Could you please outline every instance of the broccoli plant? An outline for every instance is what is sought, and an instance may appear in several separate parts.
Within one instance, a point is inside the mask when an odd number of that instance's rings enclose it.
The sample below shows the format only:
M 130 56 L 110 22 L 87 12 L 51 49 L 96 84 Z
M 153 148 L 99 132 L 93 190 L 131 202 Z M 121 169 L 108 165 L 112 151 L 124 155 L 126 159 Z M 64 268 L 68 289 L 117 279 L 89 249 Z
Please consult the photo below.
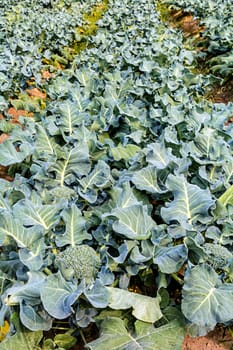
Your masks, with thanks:
M 93 282 L 101 265 L 101 261 L 95 250 L 91 247 L 87 245 L 80 245 L 75 247 L 69 246 L 63 251 L 58 254 L 56 258 L 56 262 L 62 274 L 66 279 L 70 279 L 74 277 L 79 281 L 85 279 L 86 284 L 89 284 Z

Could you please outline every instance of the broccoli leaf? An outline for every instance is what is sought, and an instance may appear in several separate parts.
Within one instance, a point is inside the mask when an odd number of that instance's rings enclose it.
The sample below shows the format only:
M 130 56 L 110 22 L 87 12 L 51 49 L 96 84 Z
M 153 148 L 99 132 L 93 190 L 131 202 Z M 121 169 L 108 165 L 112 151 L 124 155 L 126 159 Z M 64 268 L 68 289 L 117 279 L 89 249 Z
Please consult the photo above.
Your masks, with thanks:
M 142 321 L 147 322 L 153 323 L 159 320 L 163 316 L 160 309 L 159 303 L 160 301 L 158 297 L 154 298 L 127 291 L 117 288 L 107 287 L 110 292 L 110 300 L 109 307 L 116 310 L 120 309 L 124 310 L 125 309 L 134 308 L 132 313 L 137 319 Z
M 23 348 L 23 349 L 27 350 L 36 349 L 39 345 L 39 344 L 43 337 L 43 333 L 40 329 L 40 331 L 31 332 L 26 330 L 22 331 L 19 331 L 11 337 L 0 343 L 0 350 L 15 350 L 16 346 L 19 349 Z
M 184 176 L 179 176 L 169 175 L 166 182 L 167 189 L 173 192 L 174 199 L 171 203 L 167 204 L 167 207 L 161 209 L 161 214 L 164 220 L 168 223 L 173 221 L 177 221 L 185 227 L 185 228 L 190 229 L 197 221 L 204 222 L 210 221 L 208 210 L 214 203 L 208 190 L 204 190 L 200 188 L 196 185 L 189 184 Z
M 87 239 L 91 239 L 91 235 L 90 235 L 85 231 L 86 221 L 83 217 L 81 212 L 74 203 L 70 206 L 70 207 L 62 211 L 61 216 L 63 218 L 66 228 L 64 234 L 56 236 L 56 243 L 58 247 L 61 247 L 69 244 L 73 247 L 81 243 L 85 240 Z
M 175 321 L 163 326 L 156 328 L 152 325 L 141 321 L 136 321 L 135 326 L 135 334 L 129 333 L 125 326 L 124 321 L 119 318 L 107 317 L 103 322 L 101 326 L 101 334 L 100 338 L 87 344 L 87 348 L 91 350 L 100 350 L 104 348 L 107 348 L 119 350 L 123 350 L 127 348 L 149 350 L 155 349 L 155 345 L 157 350 L 170 350 L 175 349 L 177 350 L 181 348 L 183 339 L 183 328 Z
M 128 238 L 133 239 L 143 240 L 148 238 L 151 234 L 151 230 L 155 224 L 147 212 L 147 207 L 140 204 L 136 204 L 129 207 L 123 208 L 116 208 L 112 210 L 111 215 L 117 218 L 119 220 L 116 222 L 114 222 L 113 227 L 114 231 Z
M 233 283 L 223 283 L 218 275 L 213 268 L 206 264 L 203 265 L 197 266 L 187 271 L 185 275 L 185 283 L 183 289 L 182 312 L 188 320 L 197 325 L 205 327 L 207 326 L 211 329 L 213 329 L 217 323 L 224 323 L 230 321 L 233 317 Z
M 58 319 L 63 319 L 68 317 L 72 312 L 72 306 L 74 303 L 83 292 L 83 287 L 80 285 L 78 288 L 73 282 L 67 282 L 62 276 L 60 272 L 59 273 L 48 276 L 43 288 L 40 293 L 42 302 L 45 309 L 50 315 Z
M 6 140 L 4 143 L 0 144 L 0 164 L 4 166 L 13 165 L 11 164 L 21 163 L 24 159 L 32 154 L 34 150 L 31 144 L 26 142 L 25 142 L 21 145 L 17 151 L 16 147 L 12 144 L 11 140 Z

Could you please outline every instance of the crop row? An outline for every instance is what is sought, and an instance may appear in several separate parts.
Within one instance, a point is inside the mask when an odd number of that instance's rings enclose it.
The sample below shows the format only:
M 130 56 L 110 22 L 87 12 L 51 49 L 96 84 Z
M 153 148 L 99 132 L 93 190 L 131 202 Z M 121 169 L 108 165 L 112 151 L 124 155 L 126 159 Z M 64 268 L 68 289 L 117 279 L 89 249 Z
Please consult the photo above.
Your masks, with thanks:
M 21 332 L 12 321 L 11 337 L 0 345 L 0 350 L 19 344 L 19 348 L 25 346 L 24 336 L 30 335 L 31 348 L 46 347 L 48 342 L 41 345 L 42 331 L 50 330 L 57 320 L 69 320 L 69 325 L 80 332 L 95 322 L 101 331 L 99 338 L 85 346 L 94 350 L 132 347 L 136 344 L 146 350 L 157 344 L 158 349 L 180 349 L 185 329 L 195 335 L 204 334 L 220 323 L 230 323 L 233 318 L 232 235 L 232 180 L 233 170 L 232 147 L 232 128 L 228 121 L 233 112 L 233 104 L 216 104 L 206 100 L 203 95 L 215 79 L 212 75 L 193 74 L 196 52 L 184 48 L 182 33 L 162 22 L 153 0 L 109 0 L 107 11 L 99 21 L 97 34 L 89 37 L 86 49 L 80 52 L 66 68 L 55 72 L 57 76 L 45 83 L 37 81 L 46 93 L 47 98 L 45 107 L 34 112 L 34 118 L 20 117 L 20 124 L 14 127 L 9 138 L 0 145 L 0 164 L 14 170 L 14 181 L 0 180 L 0 238 L 1 248 L 0 261 L 2 288 L 0 320 L 12 320 L 17 312 L 21 325 Z M 182 300 L 178 300 L 169 292 L 177 286 Z M 77 6 L 83 3 L 73 2 Z

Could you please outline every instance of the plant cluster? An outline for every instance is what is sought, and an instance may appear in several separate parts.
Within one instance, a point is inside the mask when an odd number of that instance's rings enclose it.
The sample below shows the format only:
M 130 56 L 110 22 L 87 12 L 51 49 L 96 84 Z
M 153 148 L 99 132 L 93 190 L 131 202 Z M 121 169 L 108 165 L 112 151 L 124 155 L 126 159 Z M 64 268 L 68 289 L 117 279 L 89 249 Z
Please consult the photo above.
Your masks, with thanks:
M 200 43 L 201 46 L 205 48 L 204 56 L 211 57 L 213 58 L 208 61 L 211 71 L 215 74 L 219 74 L 225 77 L 232 76 L 233 72 L 233 49 L 232 51 L 233 43 L 233 29 L 232 6 L 232 0 L 216 0 L 218 1 L 211 0 L 199 1 L 185 0 L 162 0 L 162 3 L 173 6 L 172 8 L 182 9 L 187 12 L 194 14 L 205 28 L 203 35 L 203 39 Z M 203 58 L 203 51 L 201 55 Z
M 1 18 L 0 29 L 1 36 L 0 55 L 0 93 L 7 97 L 11 96 L 21 88 L 25 88 L 27 80 L 33 77 L 38 85 L 41 81 L 42 77 L 41 73 L 42 69 L 52 69 L 55 63 L 67 64 L 69 57 L 68 52 L 66 48 L 72 46 L 73 43 L 82 40 L 78 29 L 86 23 L 84 15 L 90 12 L 96 0 L 81 1 L 65 0 L 23 0 L 19 1 L 13 0 L 3 0 L 1 3 L 0 14 Z
M 163 24 L 152 0 L 110 0 L 107 11 L 99 21 L 97 34 L 89 39 L 90 47 L 77 55 L 69 68 L 62 71 L 45 86 L 49 100 L 45 109 L 36 114 L 33 120 L 21 116 L 21 125 L 14 128 L 9 138 L 0 145 L 0 164 L 15 170 L 14 182 L 0 181 L 0 238 L 1 298 L 0 321 L 11 320 L 16 312 L 24 329 L 0 344 L 0 350 L 9 349 L 17 344 L 25 349 L 24 336 L 30 334 L 30 348 L 39 348 L 43 331 L 51 329 L 54 320 L 68 320 L 74 327 L 85 328 L 94 321 L 100 326 L 100 338 L 86 345 L 91 350 L 137 348 L 150 349 L 180 349 L 183 340 L 185 323 L 191 334 L 204 334 L 220 323 L 226 324 L 233 321 L 233 276 L 232 221 L 233 189 L 232 126 L 227 123 L 233 112 L 233 104 L 214 104 L 202 98 L 213 77 L 192 74 L 194 53 L 184 48 L 182 33 Z M 182 298 L 181 303 L 169 293 L 178 285 Z M 93 264 L 85 262 L 88 250 Z M 84 258 L 79 249 L 86 250 Z M 10 335 L 16 329 L 12 325 Z

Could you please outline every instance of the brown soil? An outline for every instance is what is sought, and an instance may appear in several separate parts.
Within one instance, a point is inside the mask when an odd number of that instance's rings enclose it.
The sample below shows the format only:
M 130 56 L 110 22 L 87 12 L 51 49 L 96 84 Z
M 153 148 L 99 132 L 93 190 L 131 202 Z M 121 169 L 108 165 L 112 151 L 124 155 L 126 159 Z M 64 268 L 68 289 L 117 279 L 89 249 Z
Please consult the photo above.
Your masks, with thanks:
M 195 20 L 193 16 L 191 13 L 185 12 L 182 10 L 177 10 L 172 8 L 165 5 L 160 5 L 160 7 L 162 7 L 158 10 L 163 13 L 162 16 L 164 21 L 168 22 L 171 27 L 176 28 L 182 29 L 183 32 L 185 37 L 189 37 L 190 36 L 199 38 L 199 42 L 201 39 L 201 33 L 205 31 L 205 27 L 199 24 L 201 23 L 196 19 Z
M 211 90 L 206 96 L 207 99 L 215 103 L 225 103 L 225 104 L 231 101 L 233 101 L 233 79 L 226 81 L 223 85 L 219 84 L 215 84 L 212 88 Z
M 185 338 L 183 344 L 182 350 L 229 350 L 233 349 L 233 338 L 229 330 L 220 326 L 217 326 L 214 331 L 210 332 L 207 336 L 198 337 L 194 338 L 187 336 Z
M 194 19 L 192 15 L 183 13 L 176 21 L 176 27 L 178 27 L 182 29 L 185 37 L 194 36 L 195 36 L 199 37 L 200 35 L 205 29 L 203 26 L 201 26 L 198 20 Z M 174 15 L 172 16 L 175 18 L 176 18 Z
M 7 167 L 0 165 L 0 178 L 3 179 L 4 179 L 11 182 L 14 180 L 11 176 L 8 175 L 8 171 L 9 167 Z

